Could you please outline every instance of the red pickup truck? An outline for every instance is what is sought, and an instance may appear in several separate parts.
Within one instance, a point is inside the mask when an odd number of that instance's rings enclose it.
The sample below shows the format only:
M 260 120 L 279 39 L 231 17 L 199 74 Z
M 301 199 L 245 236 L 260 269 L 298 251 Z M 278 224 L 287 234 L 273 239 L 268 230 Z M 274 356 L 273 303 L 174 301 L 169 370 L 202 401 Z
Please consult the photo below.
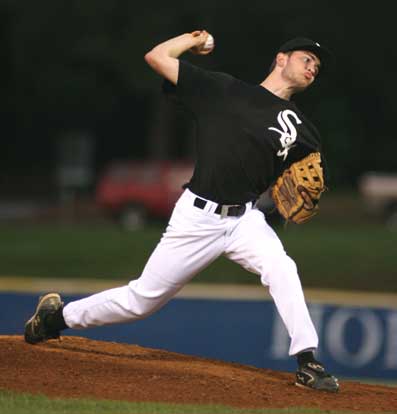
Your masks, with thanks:
M 131 161 L 127 162 L 115 162 L 109 165 L 99 179 L 96 190 L 96 202 L 121 224 L 124 229 L 133 230 L 143 226 L 148 218 L 168 218 L 177 199 L 183 191 L 182 185 L 190 180 L 193 170 L 193 164 L 188 161 Z

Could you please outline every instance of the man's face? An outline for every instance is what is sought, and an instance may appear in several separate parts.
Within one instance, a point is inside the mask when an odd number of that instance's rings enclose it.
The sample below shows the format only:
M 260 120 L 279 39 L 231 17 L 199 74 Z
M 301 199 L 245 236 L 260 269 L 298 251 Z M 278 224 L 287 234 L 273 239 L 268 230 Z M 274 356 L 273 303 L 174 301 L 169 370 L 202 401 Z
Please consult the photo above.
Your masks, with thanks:
M 310 51 L 302 51 L 298 50 L 285 54 L 284 65 L 281 72 L 283 77 L 295 87 L 297 91 L 302 91 L 312 84 L 319 72 L 320 66 L 320 59 Z

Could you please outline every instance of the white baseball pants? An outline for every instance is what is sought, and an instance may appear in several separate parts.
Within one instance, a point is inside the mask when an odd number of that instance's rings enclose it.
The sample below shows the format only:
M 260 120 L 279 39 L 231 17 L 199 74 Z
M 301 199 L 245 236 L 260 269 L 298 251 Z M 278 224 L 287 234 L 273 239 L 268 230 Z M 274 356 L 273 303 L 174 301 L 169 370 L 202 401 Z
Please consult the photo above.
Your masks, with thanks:
M 107 290 L 68 304 L 64 308 L 63 313 L 66 324 L 71 328 L 82 328 L 134 321 L 149 316 L 165 304 L 192 278 L 222 254 L 254 273 L 260 275 L 262 284 L 267 286 L 291 338 L 289 354 L 294 355 L 305 349 L 317 348 L 318 338 L 306 305 L 296 266 L 293 260 L 287 256 L 277 235 L 264 219 L 263 213 L 252 207 L 252 203 L 247 203 L 245 214 L 240 217 L 223 217 L 213 212 L 218 204 L 208 201 L 203 209 L 194 206 L 195 195 L 186 189 L 177 202 L 166 230 L 147 263 L 140 277 L 125 286 Z

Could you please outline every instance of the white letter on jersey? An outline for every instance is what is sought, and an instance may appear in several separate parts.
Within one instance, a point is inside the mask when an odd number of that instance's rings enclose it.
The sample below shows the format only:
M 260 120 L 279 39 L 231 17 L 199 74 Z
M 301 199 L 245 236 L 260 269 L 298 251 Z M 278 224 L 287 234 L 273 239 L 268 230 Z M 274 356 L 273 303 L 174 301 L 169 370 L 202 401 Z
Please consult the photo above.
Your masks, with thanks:
M 282 150 L 277 151 L 277 155 L 281 157 L 285 160 L 288 154 L 289 150 L 293 147 L 297 137 L 297 133 L 296 129 L 294 125 L 289 118 L 289 115 L 293 117 L 298 125 L 302 123 L 296 114 L 296 113 L 291 110 L 285 110 L 279 112 L 277 120 L 280 125 L 282 130 L 272 127 L 270 127 L 267 129 L 277 131 L 280 135 L 280 139 Z

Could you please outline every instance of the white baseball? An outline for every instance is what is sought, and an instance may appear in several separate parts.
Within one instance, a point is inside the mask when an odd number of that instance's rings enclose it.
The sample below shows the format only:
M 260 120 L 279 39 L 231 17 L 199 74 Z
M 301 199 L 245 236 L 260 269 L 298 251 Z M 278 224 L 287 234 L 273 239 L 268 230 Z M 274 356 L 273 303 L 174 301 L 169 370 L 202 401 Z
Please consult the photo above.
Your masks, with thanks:
M 203 46 L 203 50 L 209 50 L 213 49 L 215 43 L 214 41 L 214 37 L 210 34 L 208 34 L 206 41 Z

